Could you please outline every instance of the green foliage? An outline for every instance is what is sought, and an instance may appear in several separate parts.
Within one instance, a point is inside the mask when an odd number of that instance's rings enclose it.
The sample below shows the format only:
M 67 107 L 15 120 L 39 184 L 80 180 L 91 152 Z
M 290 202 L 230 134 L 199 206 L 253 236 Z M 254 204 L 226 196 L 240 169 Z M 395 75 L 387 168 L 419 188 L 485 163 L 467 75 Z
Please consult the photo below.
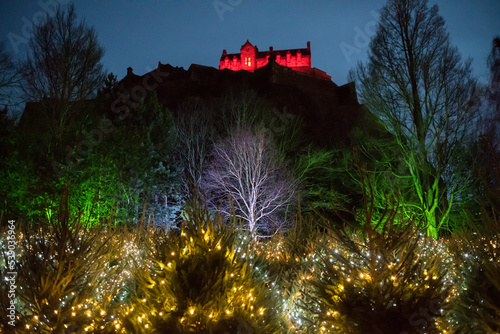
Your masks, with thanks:
M 16 150 L 9 153 L 8 157 L 4 160 L 0 172 L 0 208 L 9 218 L 20 217 L 31 223 L 41 220 L 50 220 L 58 205 L 58 194 L 63 184 L 53 179 L 46 179 L 42 178 L 35 168 L 32 162 L 27 161 L 26 157 L 23 157 L 19 151 Z
M 22 216 L 29 220 L 34 219 L 46 219 L 48 211 L 58 204 L 56 196 L 49 196 L 47 187 L 43 185 L 38 176 L 38 170 L 34 168 L 33 163 L 26 157 L 28 149 L 19 149 L 27 143 L 22 139 L 23 136 L 17 132 L 14 124 L 14 120 L 8 117 L 6 108 L 0 114 L 0 211 L 4 212 L 7 217 L 17 217 Z
M 75 170 L 67 177 L 73 186 L 71 198 L 72 215 L 76 216 L 81 214 L 82 220 L 91 226 L 106 225 L 115 225 L 117 221 L 126 222 L 130 219 L 129 212 L 122 212 L 118 206 L 119 195 L 122 189 L 122 185 L 118 176 L 118 168 L 110 161 L 91 161 L 91 165 L 85 167 L 80 170 Z
M 110 133 L 96 151 L 96 155 L 89 158 L 91 164 L 95 158 L 95 165 L 101 173 L 89 171 L 93 178 L 95 185 L 92 189 L 98 189 L 104 175 L 108 173 L 112 179 L 105 180 L 114 192 L 107 194 L 108 200 L 117 201 L 120 209 L 129 216 L 138 216 L 138 207 L 147 200 L 150 209 L 149 215 L 153 216 L 157 224 L 167 226 L 172 220 L 182 204 L 181 179 L 180 163 L 174 159 L 174 150 L 176 146 L 176 135 L 173 115 L 159 104 L 156 94 L 151 93 L 142 100 L 136 103 L 130 108 L 128 116 L 121 121 L 117 115 L 109 115 L 111 120 L 116 126 L 115 130 Z M 114 179 L 118 180 L 114 190 L 111 185 L 115 183 Z
M 294 167 L 298 179 L 301 185 L 303 195 L 302 198 L 306 205 L 305 211 L 307 212 L 309 208 L 318 210 L 325 209 L 329 209 L 335 200 L 335 196 L 333 192 L 335 177 L 337 174 L 338 169 L 336 166 L 339 161 L 338 152 L 333 150 L 321 150 L 310 147 L 300 154 Z
M 74 136 L 67 147 L 71 159 L 69 164 L 67 158 L 58 161 L 64 161 L 56 170 L 60 175 L 53 184 L 52 194 L 60 191 L 60 184 L 71 183 L 71 207 L 75 216 L 81 214 L 84 221 L 91 225 L 110 224 L 138 219 L 140 213 L 139 209 L 143 203 L 148 202 L 148 216 L 153 217 L 156 224 L 165 226 L 172 225 L 175 214 L 179 212 L 182 201 L 182 193 L 180 187 L 180 166 L 174 159 L 174 150 L 176 143 L 175 129 L 171 113 L 159 105 L 156 95 L 151 94 L 131 106 L 127 118 L 121 119 L 111 111 L 112 96 L 102 93 L 97 102 L 86 106 L 89 116 L 86 124 Z M 39 184 L 35 182 L 34 191 L 40 191 Z M 99 114 L 104 106 L 105 117 Z
M 130 221 L 138 218 L 140 208 L 144 202 L 148 203 L 148 216 L 153 217 L 156 225 L 173 226 L 182 206 L 184 194 L 181 188 L 181 164 L 175 160 L 176 133 L 172 114 L 160 105 L 155 94 L 151 93 L 133 104 L 125 94 L 118 98 L 119 93 L 110 76 L 107 90 L 99 95 L 98 99 L 78 106 L 81 114 L 73 115 L 71 126 L 66 129 L 64 138 L 59 138 L 58 147 L 66 146 L 63 150 L 54 150 L 53 141 L 57 139 L 48 130 L 37 137 L 31 134 L 29 128 L 19 128 L 9 131 L 9 148 L 0 165 L 0 197 L 2 209 L 10 217 L 21 217 L 29 221 L 52 220 L 51 215 L 57 211 L 58 194 L 62 191 L 64 184 L 70 184 L 72 194 L 70 201 L 73 216 L 81 215 L 86 223 L 93 225 Z M 117 101 L 119 108 L 126 107 L 128 111 L 127 117 L 121 118 L 112 107 Z M 123 97 L 130 101 L 122 102 Z
M 349 135 L 350 147 L 344 147 L 340 146 L 334 149 L 322 149 L 310 146 L 300 151 L 294 166 L 295 173 L 301 185 L 305 211 L 313 210 L 334 220 L 336 210 L 347 212 L 362 208 L 364 195 L 372 196 L 376 207 L 382 210 L 384 209 L 387 196 L 400 197 L 407 203 L 411 203 L 415 199 L 411 177 L 403 164 L 399 161 L 401 153 L 395 139 L 380 123 L 371 113 L 367 112 L 359 118 L 357 126 L 353 128 Z M 363 183 L 369 180 L 371 187 L 371 194 L 364 194 Z M 408 215 L 417 210 L 407 205 L 405 209 Z

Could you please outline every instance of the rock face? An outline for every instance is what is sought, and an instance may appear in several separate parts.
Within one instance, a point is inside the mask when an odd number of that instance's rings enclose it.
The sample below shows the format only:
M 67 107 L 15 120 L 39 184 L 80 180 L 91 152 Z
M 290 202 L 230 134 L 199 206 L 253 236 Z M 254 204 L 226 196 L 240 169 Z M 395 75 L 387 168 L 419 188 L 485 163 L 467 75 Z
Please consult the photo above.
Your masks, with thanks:
M 300 115 L 305 120 L 308 139 L 318 144 L 330 146 L 346 140 L 350 131 L 356 124 L 362 115 L 366 115 L 367 111 L 358 103 L 354 85 L 350 83 L 343 86 L 337 86 L 334 82 L 306 73 L 299 72 L 287 67 L 277 64 L 271 57 L 269 63 L 253 72 L 243 71 L 234 71 L 227 69 L 220 70 L 210 67 L 194 64 L 190 66 L 188 70 L 159 63 L 156 69 L 141 76 L 135 75 L 130 67 L 127 74 L 119 83 L 126 91 L 130 92 L 132 97 L 143 95 L 146 90 L 156 90 L 160 102 L 175 113 L 181 103 L 188 99 L 205 100 L 209 101 L 222 96 L 228 91 L 249 89 L 255 91 L 274 108 L 281 112 L 285 112 Z
M 310 142 L 323 146 L 334 147 L 340 144 L 348 144 L 349 134 L 354 127 L 363 123 L 364 131 L 369 132 L 366 121 L 372 124 L 372 116 L 357 100 L 354 83 L 339 86 L 329 80 L 277 64 L 272 56 L 266 65 L 251 72 L 243 70 L 235 71 L 227 69 L 219 70 L 215 68 L 193 64 L 188 70 L 159 63 L 156 69 L 141 76 L 134 74 L 131 68 L 127 68 L 127 74 L 117 85 L 123 89 L 136 101 L 145 95 L 147 91 L 155 91 L 161 104 L 176 114 L 181 104 L 189 100 L 209 103 L 223 96 L 229 91 L 248 90 L 255 91 L 275 112 L 295 114 L 302 117 L 305 123 L 305 135 Z M 27 104 L 19 124 L 19 128 L 31 133 L 42 133 L 49 131 L 48 122 L 52 121 L 39 111 L 40 102 Z M 78 122 L 85 118 L 85 115 L 74 115 L 73 120 Z M 87 112 L 84 107 L 80 111 Z

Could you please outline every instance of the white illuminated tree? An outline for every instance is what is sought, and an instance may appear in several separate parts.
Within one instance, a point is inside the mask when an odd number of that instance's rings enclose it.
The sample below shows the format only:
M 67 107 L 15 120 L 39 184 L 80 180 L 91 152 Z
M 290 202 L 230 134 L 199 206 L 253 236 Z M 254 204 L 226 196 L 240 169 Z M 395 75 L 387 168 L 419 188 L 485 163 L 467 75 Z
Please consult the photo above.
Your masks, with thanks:
M 231 133 L 228 138 L 215 144 L 213 149 L 212 160 L 204 175 L 203 189 L 210 207 L 220 210 L 227 217 L 233 215 L 243 220 L 254 235 L 268 235 L 282 228 L 285 223 L 284 215 L 295 196 L 295 185 L 283 161 L 279 160 L 279 154 L 265 130 L 259 129 L 257 130 L 238 130 Z

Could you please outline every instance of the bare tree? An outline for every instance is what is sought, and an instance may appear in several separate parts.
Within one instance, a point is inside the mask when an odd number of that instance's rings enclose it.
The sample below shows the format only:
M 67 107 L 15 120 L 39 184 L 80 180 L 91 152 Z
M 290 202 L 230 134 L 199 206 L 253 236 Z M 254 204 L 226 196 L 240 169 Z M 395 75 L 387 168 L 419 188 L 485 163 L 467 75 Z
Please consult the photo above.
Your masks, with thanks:
M 366 65 L 360 64 L 349 75 L 351 79 L 356 81 L 360 97 L 367 107 L 380 118 L 385 126 L 395 137 L 403 153 L 404 160 L 412 177 L 418 204 L 429 235 L 437 236 L 438 231 L 446 226 L 453 205 L 463 186 L 464 178 L 457 178 L 455 172 L 464 166 L 456 165 L 461 161 L 457 156 L 465 143 L 472 127 L 475 115 L 474 106 L 470 102 L 475 92 L 475 81 L 472 77 L 470 62 L 463 62 L 457 49 L 451 46 L 448 34 L 445 29 L 444 19 L 439 15 L 437 5 L 429 8 L 426 0 L 389 0 L 387 5 L 382 9 L 376 34 L 370 44 L 369 57 Z
M 207 104 L 194 101 L 190 101 L 180 106 L 176 119 L 176 125 L 178 150 L 178 155 L 183 165 L 186 182 L 189 191 L 195 193 L 200 190 L 203 170 L 206 165 L 211 146 L 215 136 L 215 126 L 213 122 L 214 117 L 212 109 Z
M 57 139 L 61 139 L 72 115 L 77 111 L 79 103 L 92 97 L 103 82 L 105 76 L 101 62 L 104 52 L 103 48 L 99 45 L 96 33 L 93 28 L 88 27 L 83 20 L 78 21 L 73 4 L 66 13 L 59 7 L 54 17 L 49 17 L 40 25 L 35 27 L 33 36 L 30 42 L 30 49 L 27 60 L 22 70 L 22 74 L 24 81 L 23 88 L 28 100 L 48 102 L 43 105 L 44 111 L 51 124 L 52 130 Z
M 231 90 L 222 96 L 220 103 L 221 122 L 224 130 L 228 133 L 236 129 L 244 129 L 256 126 L 265 126 L 265 122 L 269 120 L 269 114 L 271 110 L 265 102 L 259 95 L 256 90 L 241 89 L 239 90 Z
M 475 162 L 476 183 L 472 185 L 472 196 L 475 200 L 473 210 L 477 211 L 482 207 L 489 208 L 494 217 L 498 216 L 500 208 L 500 36 L 493 39 L 491 51 L 487 63 L 490 69 L 490 80 L 488 85 L 486 86 L 484 112 L 482 119 L 478 126 L 478 131 L 480 138 L 470 150 Z
M 17 95 L 12 93 L 17 88 L 20 78 L 19 73 L 14 62 L 13 62 L 11 54 L 5 50 L 5 45 L 0 42 L 0 106 L 12 106 L 18 104 L 18 101 L 14 97 Z
M 279 229 L 284 223 L 283 214 L 294 198 L 295 187 L 284 163 L 278 159 L 279 154 L 264 129 L 257 130 L 237 130 L 233 132 L 225 139 L 214 145 L 212 160 L 205 174 L 203 188 L 209 204 L 214 208 L 219 209 L 227 218 L 233 214 L 248 224 L 248 229 L 256 235 L 260 232 L 271 233 Z
M 488 96 L 492 109 L 497 117 L 500 118 L 499 111 L 500 113 L 500 37 L 495 37 L 492 43 L 492 49 L 488 58 L 488 64 L 490 68 L 490 82 L 488 88 Z

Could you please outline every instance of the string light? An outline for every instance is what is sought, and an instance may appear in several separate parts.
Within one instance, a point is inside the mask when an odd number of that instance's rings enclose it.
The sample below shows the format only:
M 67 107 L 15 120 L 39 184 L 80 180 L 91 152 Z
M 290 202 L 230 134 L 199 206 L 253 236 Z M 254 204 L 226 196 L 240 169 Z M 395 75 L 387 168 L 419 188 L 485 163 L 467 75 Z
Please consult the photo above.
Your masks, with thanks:
M 334 280 L 345 284 L 332 285 L 329 289 L 332 301 L 345 296 L 346 290 L 352 288 L 361 291 L 370 284 L 385 285 L 377 272 L 386 267 L 391 274 L 384 279 L 399 285 L 405 277 L 407 290 L 417 293 L 430 286 L 441 277 L 429 268 L 428 261 L 438 254 L 442 265 L 449 269 L 444 278 L 444 285 L 451 287 L 445 299 L 448 303 L 458 296 L 462 290 L 458 285 L 462 278 L 461 264 L 450 251 L 446 240 L 436 240 L 418 235 L 418 258 L 423 272 L 406 273 L 398 258 L 388 259 L 376 253 L 353 254 L 335 240 L 323 235 L 323 241 L 316 240 L 300 254 L 291 253 L 284 242 L 276 240 L 243 242 L 227 245 L 221 242 L 221 236 L 210 228 L 200 229 L 203 239 L 182 229 L 181 236 L 185 237 L 178 250 L 166 252 L 165 262 L 156 262 L 147 254 L 145 244 L 155 244 L 158 233 L 144 234 L 145 241 L 141 244 L 130 235 L 129 240 L 112 239 L 113 251 L 96 274 L 99 279 L 98 283 L 84 282 L 92 291 L 84 301 L 74 302 L 78 296 L 73 290 L 63 295 L 58 305 L 50 304 L 52 314 L 58 315 L 68 309 L 72 319 L 83 316 L 88 319 L 81 326 L 87 332 L 110 325 L 117 331 L 125 333 L 124 319 L 135 319 L 145 328 L 152 328 L 155 319 L 168 317 L 179 310 L 179 302 L 174 298 L 162 300 L 165 295 L 155 295 L 151 291 L 167 291 L 172 283 L 172 276 L 178 272 L 178 266 L 188 258 L 205 255 L 205 251 L 220 252 L 228 264 L 221 281 L 226 286 L 224 300 L 219 309 L 209 303 L 205 305 L 189 302 L 184 315 L 179 317 L 179 322 L 186 326 L 199 326 L 238 314 L 246 314 L 256 323 L 268 322 L 271 314 L 282 314 L 286 326 L 297 333 L 303 332 L 306 324 L 300 319 L 315 319 L 308 310 L 300 307 L 302 300 L 313 293 L 310 282 L 329 279 L 330 272 L 338 272 L 342 276 Z M 499 246 L 495 240 L 482 237 L 462 257 L 472 261 L 498 261 Z M 138 269 L 150 275 L 151 283 L 144 291 L 151 290 L 146 298 L 137 299 L 142 303 L 133 303 L 126 289 L 134 280 Z M 23 326 L 30 330 L 46 326 L 48 320 L 35 310 L 35 306 L 30 306 L 32 311 L 29 321 Z M 266 267 L 290 267 L 290 277 L 285 279 L 272 276 L 272 281 L 266 278 Z M 336 319 L 340 311 L 314 303 L 314 307 L 328 319 Z M 323 332 L 335 333 L 334 320 L 323 320 L 313 325 Z M 446 319 L 438 319 L 434 325 L 449 333 L 453 322 Z M 56 261 L 56 255 L 38 253 L 34 255 L 42 261 Z M 374 259 L 375 269 L 369 272 L 363 257 Z M 268 294 L 278 301 L 273 305 L 263 301 Z M 491 258 L 480 257 L 484 249 L 491 250 Z M 254 275 L 267 283 L 258 288 Z M 33 249 L 33 244 L 28 244 L 20 256 Z M 32 240 L 50 240 L 50 238 L 34 235 Z M 78 248 L 67 248 L 68 253 L 76 254 Z M 99 240 L 104 240 L 110 236 L 103 234 Z M 163 303 L 165 308 L 160 309 L 155 306 Z M 355 241 L 363 246 L 362 239 Z M 396 308 L 400 302 L 392 304 Z M 129 317 L 141 313 L 135 317 Z

